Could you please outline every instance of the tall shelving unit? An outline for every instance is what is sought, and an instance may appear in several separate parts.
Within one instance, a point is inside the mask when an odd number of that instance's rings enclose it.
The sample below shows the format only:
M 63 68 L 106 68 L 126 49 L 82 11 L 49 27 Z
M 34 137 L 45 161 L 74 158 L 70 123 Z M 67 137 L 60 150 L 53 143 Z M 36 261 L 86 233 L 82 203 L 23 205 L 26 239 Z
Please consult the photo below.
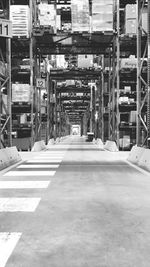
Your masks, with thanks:
M 65 132 L 65 126 L 68 130 L 70 125 L 66 126 L 65 121 L 69 122 L 66 108 L 61 95 L 57 87 L 57 81 L 60 76 L 60 72 L 56 70 L 47 71 L 47 65 L 44 73 L 41 72 L 41 65 L 42 59 L 47 64 L 51 55 L 70 54 L 75 57 L 79 54 L 95 54 L 100 55 L 104 58 L 106 54 L 108 56 L 110 46 L 112 46 L 113 32 L 73 32 L 65 30 L 53 31 L 52 27 L 40 27 L 38 19 L 38 5 L 41 1 L 10 0 L 8 5 L 29 5 L 29 16 L 30 20 L 29 31 L 29 36 L 13 36 L 12 41 L 8 38 L 8 43 L 5 39 L 2 48 L 2 53 L 10 55 L 7 59 L 9 68 L 9 74 L 5 77 L 9 86 L 7 93 L 8 110 L 6 119 L 3 128 L 7 129 L 8 145 L 18 145 L 17 137 L 12 140 L 12 133 L 16 132 L 22 137 L 28 130 L 28 139 L 27 146 L 30 150 L 35 141 L 39 140 L 44 137 L 47 142 L 52 135 L 55 127 L 55 121 L 57 124 L 56 126 L 55 137 L 60 135 L 60 131 Z M 90 123 L 90 117 L 92 116 L 93 131 L 96 131 L 96 136 L 104 139 L 103 133 L 105 128 L 104 113 L 104 106 L 103 95 L 105 76 L 104 70 L 85 70 L 81 71 L 76 69 L 69 72 L 66 77 L 65 70 L 61 74 L 61 79 L 71 79 L 84 80 L 85 76 L 91 84 L 97 80 L 97 92 L 94 88 L 92 95 L 93 99 L 93 107 L 91 113 L 88 105 L 81 107 L 81 103 L 77 97 L 76 100 L 80 108 L 80 112 L 72 114 L 72 106 L 69 115 L 71 120 L 85 125 L 87 121 L 89 129 Z M 30 102 L 23 103 L 23 101 L 18 102 L 12 101 L 11 90 L 11 85 L 16 82 L 21 83 L 26 83 L 30 84 L 31 94 Z M 11 62 L 10 51 L 12 51 L 12 60 L 14 63 L 13 67 L 21 64 L 16 60 L 30 59 L 30 71 L 25 73 L 18 72 L 16 67 L 12 69 L 12 80 L 11 77 Z M 49 0 L 47 4 L 54 4 L 56 8 L 66 6 L 67 8 L 62 8 L 63 12 L 67 12 L 70 10 L 68 6 L 71 4 L 71 0 Z M 41 112 L 42 107 L 42 89 L 46 89 L 46 98 L 44 102 L 45 113 Z M 27 123 L 18 123 L 17 119 L 25 113 L 28 117 Z M 5 9 L 10 9 L 5 7 L 6 1 L 0 0 Z M 85 94 L 82 101 L 86 103 L 86 96 Z M 82 92 L 86 94 L 85 89 L 81 88 Z M 61 111 L 58 111 L 58 106 L 61 106 Z M 92 2 L 88 1 L 91 9 Z M 57 122 L 57 116 L 61 118 Z M 42 128 L 44 128 L 45 133 L 43 134 Z M 63 28 L 66 22 L 64 20 Z M 9 54 L 7 51 L 9 45 Z M 41 86 L 41 81 L 44 84 Z M 1 120 L 4 118 L 1 115 Z
M 113 36 L 113 32 L 82 32 L 62 31 L 60 30 L 56 32 L 50 27 L 41 27 L 38 22 L 38 10 L 36 7 L 36 13 L 34 17 L 32 36 L 34 40 L 34 45 L 33 50 L 35 54 L 39 54 L 41 58 L 49 55 L 70 54 L 74 57 L 79 54 L 94 54 L 103 55 L 108 52 L 109 47 L 112 41 Z M 47 112 L 47 131 L 46 135 L 48 140 L 52 133 L 53 124 L 54 122 L 49 114 L 49 110 L 55 119 L 55 112 L 56 107 L 55 103 L 51 103 L 51 95 L 53 90 L 51 85 L 54 81 L 57 86 L 57 82 L 57 81 L 61 75 L 60 71 L 53 71 L 53 68 L 48 75 L 47 80 L 47 102 L 48 104 L 46 112 Z M 97 133 L 101 132 L 101 136 L 103 131 L 102 128 L 100 116 L 102 111 L 98 110 L 99 100 L 97 100 L 97 109 L 99 116 L 96 123 L 94 113 L 96 111 L 95 102 L 94 105 L 94 109 L 92 112 L 93 129 L 96 130 L 97 125 L 99 128 Z M 80 70 L 70 72 L 67 78 L 65 76 L 65 69 L 62 76 L 62 80 L 64 79 L 81 79 L 78 77 L 83 75 Z M 54 4 L 57 8 L 64 5 L 63 12 L 65 9 L 65 5 L 69 6 L 72 3 L 69 1 L 53 1 L 49 0 L 47 4 Z M 98 76 L 98 80 L 101 84 L 101 71 L 100 70 Z M 83 79 L 89 74 L 88 70 L 84 72 Z M 83 121 L 83 118 L 81 115 L 81 121 Z M 93 81 L 93 77 L 91 77 L 91 81 Z M 75 118 L 72 115 L 71 119 Z M 67 6 L 67 13 L 69 9 Z M 94 96 L 95 99 L 97 93 Z M 85 111 L 89 113 L 89 111 Z M 91 0 L 90 3 L 91 6 Z M 56 88 L 57 93 L 57 87 Z M 86 115 L 84 119 L 85 120 Z
M 0 2 L 1 15 L 0 13 L 0 148 L 13 145 L 12 144 L 12 124 L 11 105 L 11 38 L 12 34 L 11 27 L 11 23 L 9 20 L 9 13 L 10 1 L 6 1 L 2 0 Z
M 149 1 L 123 1 L 115 0 L 114 17 L 114 43 L 111 58 L 112 63 L 110 69 L 113 69 L 110 76 L 109 111 L 109 118 L 110 128 L 109 139 L 116 141 L 119 148 L 124 149 L 124 144 L 121 144 L 123 135 L 126 137 L 126 147 L 127 145 L 129 150 L 134 144 L 148 146 L 149 134 L 149 77 L 150 73 L 149 68 L 149 29 L 150 5 Z M 128 34 L 124 32 L 121 32 L 121 11 L 128 5 L 137 5 L 137 11 L 138 17 L 136 23 L 136 27 L 135 33 Z M 135 67 L 127 69 L 122 69 L 122 64 L 123 60 L 128 60 L 130 55 L 133 55 Z M 142 11 L 146 8 L 148 32 L 144 31 L 142 27 Z M 126 87 L 126 91 L 122 89 Z
M 138 63 L 137 76 L 137 136 L 136 134 L 137 141 L 137 145 L 143 145 L 147 147 L 149 146 L 150 130 L 150 1 L 144 1 L 146 0 L 141 1 L 137 0 L 137 11 L 138 15 L 137 24 L 138 25 L 137 30 L 137 59 Z M 147 34 L 144 30 L 142 26 L 142 16 L 143 10 L 146 5 L 147 9 Z M 147 57 L 147 72 L 144 78 L 142 75 L 142 71 L 145 57 L 146 59 Z M 145 92 L 145 96 L 143 100 L 142 98 L 142 94 L 141 96 L 142 90 L 140 89 L 144 87 Z M 146 108 L 145 117 L 144 119 L 143 113 L 143 109 L 146 104 Z M 140 137 L 144 134 L 144 138 Z M 142 134 L 141 130 L 142 131 L 143 129 L 143 134 Z

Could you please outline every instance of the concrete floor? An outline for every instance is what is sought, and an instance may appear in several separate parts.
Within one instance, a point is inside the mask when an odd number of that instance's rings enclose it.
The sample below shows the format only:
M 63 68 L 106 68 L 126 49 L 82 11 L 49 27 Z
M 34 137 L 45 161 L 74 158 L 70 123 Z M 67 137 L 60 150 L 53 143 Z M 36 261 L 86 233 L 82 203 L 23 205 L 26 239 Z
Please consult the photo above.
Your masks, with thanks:
M 62 144 L 54 145 L 50 147 L 48 152 L 35 152 L 22 155 L 26 160 L 23 164 L 28 165 L 29 169 L 12 167 L 11 171 L 17 171 L 19 176 L 12 173 L 4 172 L 0 172 L 0 182 L 4 181 L 30 181 L 51 182 L 47 188 L 24 188 L 20 189 L 14 188 L 2 188 L 0 183 L 0 200 L 7 198 L 11 199 L 16 198 L 40 199 L 39 203 L 34 211 L 7 211 L 5 210 L 0 212 L 0 233 L 20 233 L 18 240 L 8 255 L 3 255 L 7 245 L 4 248 L 0 246 L 0 267 L 100 267 L 150 267 L 150 175 L 146 175 L 127 163 L 125 159 L 128 153 L 124 152 L 114 152 L 102 151 L 95 145 L 85 142 L 84 138 L 75 136 L 67 138 Z M 58 163 L 59 168 L 50 168 L 50 165 L 58 164 L 46 160 L 51 157 L 55 160 L 62 158 L 62 162 Z M 41 169 L 33 166 L 37 163 L 28 162 L 27 159 L 39 161 L 40 165 L 48 166 Z M 44 175 L 44 171 L 48 171 L 53 170 L 57 171 L 54 176 Z M 30 171 L 36 171 L 41 175 L 30 175 Z M 4 240 L 7 244 L 8 237 Z M 4 257 L 8 259 L 6 264 Z M 61 152 L 66 152 L 62 156 Z M 41 157 L 44 161 L 40 162 Z

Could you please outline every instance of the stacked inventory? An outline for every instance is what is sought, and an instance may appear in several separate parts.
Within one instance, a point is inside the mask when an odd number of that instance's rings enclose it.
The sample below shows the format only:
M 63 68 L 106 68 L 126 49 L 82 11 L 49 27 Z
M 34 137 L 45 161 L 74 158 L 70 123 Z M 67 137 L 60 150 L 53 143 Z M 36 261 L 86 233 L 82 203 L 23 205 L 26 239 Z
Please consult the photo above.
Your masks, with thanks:
M 102 1 L 97 0 L 93 0 L 92 5 L 92 30 L 93 32 L 102 31 L 112 31 L 113 29 L 113 2 L 112 0 Z
M 138 100 L 137 95 L 137 68 L 138 64 L 136 50 L 136 35 L 138 27 L 137 26 L 137 4 L 127 4 L 124 9 L 125 23 L 125 35 L 120 36 L 120 46 L 121 50 L 120 52 L 121 56 L 119 68 L 120 69 L 119 76 L 120 80 L 119 81 L 119 97 L 118 101 L 119 111 L 119 146 L 121 150 L 129 150 L 136 143 L 137 125 L 138 112 L 137 111 L 138 104 L 137 103 Z M 141 112 L 140 117 L 144 125 L 146 125 L 146 109 L 147 111 L 146 105 L 143 101 L 146 96 L 146 83 L 142 82 L 140 90 L 141 104 L 140 108 Z M 141 61 L 143 62 L 141 68 L 140 73 L 141 77 L 141 81 L 147 81 L 147 64 L 146 53 Z M 143 30 L 143 36 L 147 30 L 145 22 L 147 19 L 147 11 L 146 6 L 141 12 L 141 23 Z M 142 143 L 144 140 L 144 129 L 142 125 L 140 127 L 141 137 Z
M 11 78 L 10 67 L 11 69 L 10 58 L 11 52 L 10 47 L 10 43 L 11 43 L 10 39 L 12 36 L 12 25 L 10 20 L 9 19 L 9 5 L 8 1 L 1 0 L 0 3 L 0 148 L 2 148 L 6 146 L 11 146 L 12 141 L 11 138 L 12 131 L 11 122 Z
M 28 39 L 29 35 L 29 26 L 30 28 L 29 21 L 29 6 L 25 5 L 11 5 L 10 8 L 10 18 L 12 22 L 12 32 L 13 36 L 22 37 L 20 36 L 27 37 Z
M 135 4 L 127 4 L 125 8 L 125 33 L 128 34 L 136 34 L 137 32 L 137 5 Z M 141 21 L 141 25 L 143 29 L 143 32 L 147 33 L 147 7 L 144 7 L 142 10 Z
M 90 25 L 89 2 L 88 0 L 72 0 L 71 3 L 71 7 L 72 25 L 72 32 L 89 32 L 90 30 Z
M 10 17 L 12 21 L 12 32 L 13 36 L 12 47 L 12 129 L 14 134 L 13 137 L 13 145 L 16 145 L 18 149 L 28 150 L 31 145 L 31 116 L 32 96 L 32 92 L 30 84 L 30 79 L 31 63 L 29 58 L 30 24 L 30 10 L 29 5 L 17 5 L 15 4 L 10 6 Z
M 52 27 L 54 30 L 55 32 L 56 28 L 56 10 L 55 5 L 43 3 L 40 3 L 38 6 L 38 15 L 39 25 L 41 26 L 48 27 Z

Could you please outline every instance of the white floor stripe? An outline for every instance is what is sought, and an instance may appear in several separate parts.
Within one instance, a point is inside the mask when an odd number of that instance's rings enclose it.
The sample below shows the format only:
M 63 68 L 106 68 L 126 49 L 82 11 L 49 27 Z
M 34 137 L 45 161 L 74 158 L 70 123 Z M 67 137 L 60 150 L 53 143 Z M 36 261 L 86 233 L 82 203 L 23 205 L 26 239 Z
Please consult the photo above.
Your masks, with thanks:
M 50 182 L 51 181 L 0 181 L 0 189 L 24 189 L 37 188 L 35 189 L 40 188 L 47 188 L 49 186 Z
M 56 161 L 56 159 L 60 160 L 64 158 L 63 157 L 59 157 L 51 156 L 53 157 L 45 156 L 36 156 L 38 157 L 34 157 L 34 159 L 48 159 L 46 160 L 50 159 L 48 160 L 55 159 Z
M 61 160 L 57 159 L 59 160 L 53 159 L 32 159 L 34 160 L 29 160 L 26 162 L 31 163 L 39 163 L 37 162 L 42 163 L 60 163 L 63 161 Z
M 22 164 L 22 165 L 17 166 L 17 169 L 21 169 L 26 168 L 24 169 L 38 168 L 42 168 L 40 169 L 47 168 L 57 168 L 60 166 L 56 164 L 55 165 L 41 164 L 28 165 L 26 164 L 27 165 Z
M 43 152 L 45 153 L 40 153 L 40 155 L 61 155 L 61 156 L 65 155 L 65 153 L 57 152 Z
M 12 253 L 14 249 L 22 234 L 20 233 L 13 233 L 4 232 L 0 233 L 0 267 L 4 267 L 6 264 L 8 260 L 8 259 Z
M 134 168 L 143 174 L 146 175 L 150 176 L 150 172 L 147 171 L 132 163 L 127 160 L 125 160 L 126 163 Z
M 0 198 L 0 212 L 34 212 L 39 204 L 41 198 Z
M 6 173 L 2 176 L 54 176 L 56 171 L 10 171 Z

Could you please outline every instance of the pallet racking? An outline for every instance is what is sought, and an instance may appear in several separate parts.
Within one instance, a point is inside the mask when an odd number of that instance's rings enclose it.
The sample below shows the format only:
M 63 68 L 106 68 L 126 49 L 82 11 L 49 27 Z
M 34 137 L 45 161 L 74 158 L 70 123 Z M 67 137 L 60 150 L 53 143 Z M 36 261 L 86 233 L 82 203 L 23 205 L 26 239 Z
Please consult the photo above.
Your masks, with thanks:
M 12 144 L 12 125 L 11 106 L 11 40 L 10 40 L 12 35 L 11 30 L 11 23 L 9 19 L 9 11 L 10 1 L 6 1 L 2 0 L 0 2 L 0 11 L 1 9 L 0 18 L 0 148 L 7 146 L 11 146 Z

